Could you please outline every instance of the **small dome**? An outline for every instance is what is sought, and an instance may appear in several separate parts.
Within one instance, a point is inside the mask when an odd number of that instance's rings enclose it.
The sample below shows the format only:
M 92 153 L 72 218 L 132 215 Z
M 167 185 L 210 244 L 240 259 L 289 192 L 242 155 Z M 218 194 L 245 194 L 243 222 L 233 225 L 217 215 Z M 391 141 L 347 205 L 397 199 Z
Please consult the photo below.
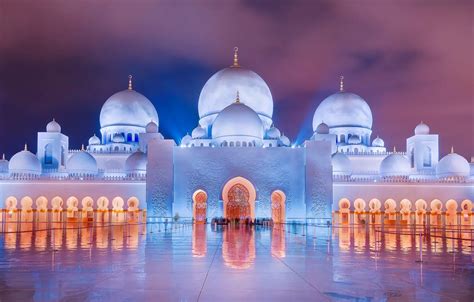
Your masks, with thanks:
M 291 145 L 290 139 L 287 136 L 283 135 L 280 138 L 280 144 L 287 147 Z
M 61 131 L 61 126 L 54 119 L 48 123 L 46 127 L 46 131 L 49 132 L 56 133 L 60 133 Z
M 409 159 L 403 155 L 398 153 L 392 153 L 383 159 L 380 165 L 380 175 L 383 177 L 389 177 L 408 176 L 411 170 L 410 163 Z
M 313 119 L 313 131 L 316 131 L 318 125 L 324 121 L 328 126 L 329 128 L 342 127 L 360 127 L 368 129 L 371 129 L 373 120 L 371 109 L 365 100 L 359 96 L 352 93 L 342 91 L 331 95 L 322 101 L 315 111 Z
M 125 142 L 125 138 L 123 134 L 119 133 L 115 133 L 112 138 L 112 142 L 115 143 L 123 143 Z
M 94 157 L 89 153 L 85 151 L 80 151 L 80 152 L 73 154 L 69 159 L 66 166 L 68 173 L 72 174 L 87 175 L 94 175 L 98 173 L 97 163 Z
M 132 153 L 126 160 L 125 165 L 125 169 L 127 173 L 138 173 L 142 172 L 142 173 L 146 172 L 147 162 L 147 155 L 140 151 L 139 151 Z
M 453 152 L 441 158 L 436 168 L 436 172 L 437 176 L 441 178 L 448 177 L 469 177 L 470 173 L 470 166 L 467 160 L 463 157 Z
M 262 122 L 255 111 L 241 102 L 236 101 L 221 111 L 217 116 L 212 127 L 212 139 L 236 136 L 241 137 L 250 137 L 262 140 L 264 136 L 264 130 Z
M 15 154 L 10 160 L 9 165 L 9 169 L 10 173 L 16 174 L 35 175 L 40 175 L 42 170 L 40 161 L 34 154 L 27 150 L 23 150 Z
M 375 147 L 384 147 L 384 141 L 380 138 L 377 136 L 372 142 L 372 146 Z
M 361 140 L 359 136 L 357 135 L 352 135 L 348 140 L 348 144 L 354 144 L 352 145 L 360 144 L 361 142 Z
M 423 123 L 423 122 L 419 122 L 421 123 L 417 125 L 414 130 L 415 135 L 425 135 L 429 134 L 430 130 L 429 126 Z
M 143 95 L 132 89 L 128 89 L 116 93 L 107 99 L 107 100 L 102 107 L 100 114 L 100 124 L 102 128 L 109 126 L 133 126 L 144 127 L 152 120 L 158 122 L 158 114 L 153 104 Z
M 345 154 L 338 152 L 336 152 L 333 156 L 332 154 L 332 159 L 333 175 L 350 176 L 352 173 L 352 165 L 350 160 Z
M 157 133 L 159 128 L 158 129 L 158 124 L 153 121 L 150 121 L 146 126 L 146 133 Z
M 315 133 L 316 132 L 318 134 L 329 134 L 329 127 L 326 123 L 322 122 L 317 126 Z
M 0 160 L 0 174 L 3 174 L 8 173 L 9 169 L 9 164 L 8 160 L 5 159 L 5 154 L 3 154 L 3 156 Z
M 101 144 L 101 142 L 99 138 L 94 134 L 88 141 L 88 144 L 91 145 L 97 145 Z
M 187 145 L 191 142 L 192 138 L 189 134 L 187 134 L 182 138 L 181 143 L 181 145 Z
M 281 134 L 280 130 L 277 128 L 273 126 L 268 130 L 267 131 L 266 136 L 270 139 L 276 139 L 280 138 Z
M 192 135 L 191 133 L 193 139 L 199 139 L 206 138 L 207 134 L 206 130 L 200 126 L 198 126 L 192 131 Z

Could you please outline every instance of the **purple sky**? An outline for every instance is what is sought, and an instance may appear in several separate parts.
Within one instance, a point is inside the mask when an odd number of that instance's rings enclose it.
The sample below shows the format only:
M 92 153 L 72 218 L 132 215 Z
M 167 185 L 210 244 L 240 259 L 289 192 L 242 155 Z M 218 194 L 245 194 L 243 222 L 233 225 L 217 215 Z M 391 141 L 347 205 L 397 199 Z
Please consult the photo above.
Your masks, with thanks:
M 405 139 L 412 135 L 414 127 L 422 120 L 430 126 L 432 132 L 440 135 L 441 155 L 447 153 L 453 144 L 456 151 L 469 159 L 474 154 L 473 29 L 473 1 L 290 1 L 255 1 L 160 1 L 160 5 L 149 1 L 65 1 L 21 1 L 5 0 L 0 2 L 0 151 L 6 152 L 8 157 L 28 143 L 36 150 L 36 131 L 41 131 L 53 116 L 59 121 L 73 148 L 77 148 L 99 129 L 99 112 L 104 101 L 115 92 L 126 88 L 128 74 L 134 74 L 134 87 L 151 99 L 157 108 L 161 122 L 160 129 L 167 137 L 178 138 L 192 130 L 197 123 L 197 103 L 201 87 L 214 72 L 231 64 L 233 46 L 239 46 L 240 63 L 261 75 L 269 85 L 275 100 L 274 122 L 292 141 L 310 138 L 312 116 L 318 104 L 329 94 L 337 91 L 339 74 L 344 74 L 346 90 L 361 95 L 371 106 L 374 118 L 373 135 L 382 137 L 389 149 L 405 150 Z

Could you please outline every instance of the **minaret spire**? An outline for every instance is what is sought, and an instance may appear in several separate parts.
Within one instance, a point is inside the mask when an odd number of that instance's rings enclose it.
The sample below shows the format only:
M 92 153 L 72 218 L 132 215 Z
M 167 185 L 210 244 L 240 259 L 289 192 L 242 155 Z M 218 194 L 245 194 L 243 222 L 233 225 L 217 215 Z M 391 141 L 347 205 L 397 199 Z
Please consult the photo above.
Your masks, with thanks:
M 28 151 L 28 148 L 26 142 L 24 146 L 24 151 Z
M 234 51 L 233 64 L 231 67 L 240 67 L 238 60 L 238 49 L 239 51 L 238 47 L 234 47 Z
M 340 77 L 340 92 L 343 92 L 344 90 L 344 77 L 342 74 Z
M 238 89 L 236 93 L 236 98 L 235 102 L 238 103 L 240 103 L 240 98 Z
M 455 147 L 451 146 L 451 154 L 454 153 L 454 148 Z
M 133 76 L 131 75 L 129 75 L 128 78 L 128 90 L 133 90 L 132 84 L 132 80 Z

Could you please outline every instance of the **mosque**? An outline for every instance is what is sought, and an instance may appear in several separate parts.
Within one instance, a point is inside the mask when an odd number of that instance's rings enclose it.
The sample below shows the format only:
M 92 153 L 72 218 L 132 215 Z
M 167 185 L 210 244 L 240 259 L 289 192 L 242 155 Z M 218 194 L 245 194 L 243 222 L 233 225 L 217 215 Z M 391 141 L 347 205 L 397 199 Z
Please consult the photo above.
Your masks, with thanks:
M 0 201 L 6 211 L 27 210 L 65 212 L 72 216 L 81 211 L 146 211 L 148 219 L 180 217 L 201 222 L 215 217 L 236 218 L 272 218 L 274 222 L 299 220 L 353 222 L 364 215 L 383 213 L 380 219 L 403 221 L 431 215 L 448 215 L 450 223 L 472 223 L 472 202 L 474 194 L 474 164 L 454 152 L 444 155 L 439 155 L 439 138 L 424 122 L 415 126 L 413 134 L 407 134 L 405 150 L 387 150 L 383 138 L 372 136 L 373 115 L 369 104 L 359 95 L 345 90 L 342 76 L 338 91 L 321 101 L 314 114 L 313 125 L 314 134 L 301 145 L 294 145 L 273 123 L 273 98 L 268 85 L 258 74 L 241 66 L 236 48 L 232 65 L 213 74 L 201 90 L 198 103 L 199 124 L 179 142 L 164 137 L 159 131 L 159 115 L 151 101 L 133 89 L 131 75 L 127 89 L 116 93 L 106 100 L 100 112 L 100 136 L 93 135 L 80 150 L 70 149 L 67 131 L 54 119 L 47 124 L 44 132 L 37 132 L 37 154 L 30 152 L 27 146 L 8 160 L 4 157 L 0 161 Z

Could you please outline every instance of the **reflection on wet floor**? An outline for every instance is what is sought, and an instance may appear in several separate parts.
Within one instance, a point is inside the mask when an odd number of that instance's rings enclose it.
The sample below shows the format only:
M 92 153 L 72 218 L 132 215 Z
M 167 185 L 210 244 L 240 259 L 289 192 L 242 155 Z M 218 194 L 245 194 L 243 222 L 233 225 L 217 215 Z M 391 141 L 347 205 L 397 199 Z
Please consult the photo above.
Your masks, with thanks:
M 32 298 L 37 300 L 90 299 L 90 291 L 84 293 L 79 289 L 92 288 L 100 300 L 116 300 L 110 288 L 122 288 L 129 283 L 138 287 L 125 289 L 123 299 L 131 298 L 194 301 L 219 299 L 236 300 L 250 296 L 261 301 L 271 296 L 261 296 L 258 287 L 273 290 L 277 301 L 290 299 L 295 295 L 303 300 L 382 300 L 399 296 L 407 300 L 443 301 L 448 300 L 470 300 L 474 295 L 472 285 L 474 266 L 474 231 L 466 227 L 440 228 L 423 228 L 412 226 L 378 226 L 354 225 L 334 227 L 296 224 L 276 225 L 272 227 L 238 225 L 234 226 L 198 225 L 183 223 L 95 223 L 69 222 L 3 222 L 0 238 L 0 275 L 7 286 L 0 289 L 0 298 L 14 298 L 27 290 L 33 291 Z M 236 292 L 235 281 L 241 286 L 242 292 Z M 81 293 L 78 297 L 70 295 L 75 290 Z

